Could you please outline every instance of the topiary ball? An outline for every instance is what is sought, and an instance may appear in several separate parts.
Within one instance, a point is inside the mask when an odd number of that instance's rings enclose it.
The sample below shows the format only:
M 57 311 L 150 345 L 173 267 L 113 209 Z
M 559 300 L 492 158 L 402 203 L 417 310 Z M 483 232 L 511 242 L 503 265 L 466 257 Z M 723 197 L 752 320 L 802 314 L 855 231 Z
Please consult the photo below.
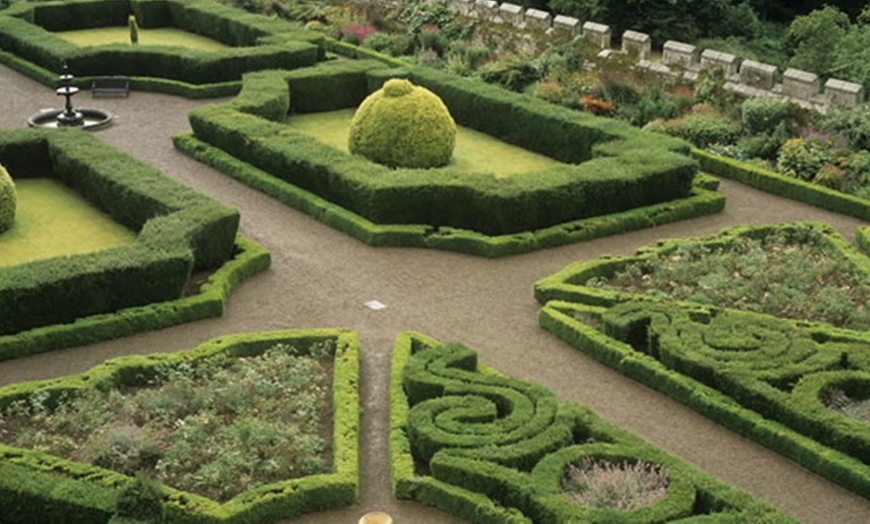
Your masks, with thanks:
M 17 197 L 13 180 L 4 167 L 0 165 L 0 233 L 7 231 L 14 225 L 16 209 L 17 209 Z
M 348 144 L 350 152 L 391 167 L 420 168 L 442 167 L 449 162 L 455 145 L 456 125 L 448 110 L 439 97 L 427 89 L 403 79 L 391 79 L 386 82 L 383 87 L 366 98 L 356 112 L 351 123 Z

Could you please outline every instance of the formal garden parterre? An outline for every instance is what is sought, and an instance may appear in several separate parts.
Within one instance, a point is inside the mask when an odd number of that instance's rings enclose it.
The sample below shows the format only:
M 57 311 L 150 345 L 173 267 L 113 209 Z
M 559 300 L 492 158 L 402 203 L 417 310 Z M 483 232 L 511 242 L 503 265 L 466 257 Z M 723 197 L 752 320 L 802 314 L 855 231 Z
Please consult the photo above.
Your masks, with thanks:
M 238 235 L 239 212 L 164 177 L 159 171 L 111 148 L 80 130 L 37 131 L 4 131 L 0 137 L 0 161 L 15 178 L 48 177 L 63 182 L 117 222 L 138 233 L 134 243 L 91 253 L 43 259 L 0 269 L 0 293 L 3 297 L 0 330 L 0 358 L 4 359 L 112 338 L 222 314 L 224 300 L 237 282 L 268 267 L 269 252 Z M 184 295 L 193 274 L 213 273 L 198 292 Z
M 509 523 L 620 522 L 792 522 L 791 518 L 733 488 L 729 487 L 594 414 L 590 409 L 572 402 L 559 403 L 553 393 L 540 385 L 507 377 L 478 362 L 476 352 L 458 343 L 445 344 L 417 332 L 400 333 L 394 344 L 390 394 L 391 420 L 390 455 L 393 490 L 397 497 L 423 501 L 474 522 Z M 619 508 L 616 500 L 621 489 L 632 491 L 616 478 L 607 479 L 607 496 L 599 503 L 575 503 L 571 498 L 570 468 L 586 461 L 620 467 L 641 463 L 660 465 L 667 473 L 666 491 L 648 505 L 629 510 Z M 593 491 L 594 480 L 586 479 L 583 487 Z
M 864 399 L 870 349 L 863 296 L 870 273 L 870 260 L 824 224 L 807 223 L 778 226 L 737 227 L 710 238 L 663 241 L 630 257 L 607 258 L 574 264 L 536 283 L 536 296 L 543 306 L 539 314 L 540 325 L 592 357 L 649 386 L 863 496 L 870 497 L 870 471 L 867 452 L 867 419 L 848 415 L 850 406 L 859 408 Z M 792 250 L 801 242 L 815 247 L 817 252 L 797 251 L 780 263 L 769 255 Z M 765 274 L 781 270 L 771 264 L 782 264 L 782 271 L 793 273 L 793 280 L 775 277 L 765 289 Z M 811 277 L 798 265 L 831 268 Z M 766 256 L 758 243 L 776 237 L 776 244 Z M 719 293 L 730 290 L 740 296 L 735 303 Z M 857 279 L 846 284 L 838 279 L 852 273 Z M 866 227 L 859 231 L 860 244 L 866 245 Z M 734 260 L 734 252 L 745 253 L 742 265 Z M 716 275 L 713 266 L 723 266 L 727 276 Z M 800 289 L 800 280 L 808 280 L 811 288 Z M 793 307 L 803 303 L 815 305 L 807 309 Z M 670 286 L 664 293 L 655 284 Z M 753 281 L 752 286 L 742 286 L 742 280 Z M 720 261 L 706 261 L 720 253 Z M 692 260 L 700 263 L 696 270 L 691 267 Z M 742 250 L 747 241 L 756 243 Z
M 374 245 L 433 247 L 489 256 L 521 253 L 719 211 L 725 205 L 714 178 L 699 173 L 696 158 L 710 171 L 737 171 L 810 202 L 864 218 L 866 201 L 814 186 L 783 182 L 756 168 L 714 158 L 678 139 L 644 132 L 618 122 L 575 112 L 438 71 L 412 65 L 275 20 L 267 20 L 199 0 L 106 1 L 22 3 L 0 14 L 0 45 L 4 61 L 48 83 L 53 62 L 65 54 L 84 76 L 101 74 L 103 65 L 133 77 L 134 87 L 204 97 L 242 92 L 230 103 L 202 107 L 189 115 L 193 133 L 174 137 L 175 147 L 349 234 Z M 476 522 L 793 522 L 790 517 L 694 469 L 575 404 L 560 404 L 547 388 L 505 377 L 478 363 L 474 352 L 458 344 L 445 344 L 415 333 L 402 333 L 394 346 L 390 408 L 390 465 L 395 496 L 424 502 Z M 865 334 L 805 320 L 790 321 L 703 304 L 663 301 L 656 293 L 640 296 L 584 287 L 573 268 L 535 288 L 540 300 L 568 299 L 576 302 L 548 302 L 540 312 L 542 325 L 628 375 L 686 403 L 724 425 L 765 444 L 863 496 L 870 497 L 865 411 L 869 341 Z M 98 253 L 31 263 L 0 271 L 12 310 L 0 340 L 1 359 L 111 338 L 220 313 L 234 283 L 268 266 L 268 252 L 237 235 L 238 213 L 164 180 L 84 134 L 64 131 L 48 134 L 17 132 L 0 138 L 0 162 L 16 177 L 54 175 L 139 235 L 135 244 Z M 22 521 L 64 522 L 73 513 L 81 521 L 264 522 L 353 503 L 358 495 L 358 341 L 342 329 L 225 336 L 191 352 L 113 360 L 85 374 L 42 383 L 17 384 L 0 390 L 1 406 L 37 418 L 83 389 L 113 390 L 150 386 L 205 355 L 224 354 L 222 362 L 330 339 L 333 350 L 333 473 L 264 485 L 221 502 L 94 466 L 4 446 L 3 505 Z M 458 123 L 564 163 L 543 171 L 501 177 L 455 170 L 392 169 L 342 153 L 284 124 L 296 114 L 354 108 L 390 80 L 407 79 L 439 96 Z M 174 26 L 250 49 L 211 54 L 146 47 L 71 48 L 47 31 L 68 29 L 70 8 L 95 27 L 122 25 L 131 9 L 143 27 Z M 579 495 L 595 490 L 596 475 L 639 478 L 639 469 L 659 478 L 640 507 L 600 507 Z M 867 275 L 868 261 L 821 226 L 789 226 L 823 230 L 818 242 Z M 197 294 L 182 296 L 193 271 L 215 270 Z M 592 263 L 594 276 L 602 277 L 623 261 Z M 375 60 L 323 60 L 327 50 Z M 45 304 L 67 304 L 43 318 Z M 730 236 L 765 236 L 748 228 Z M 867 230 L 861 230 L 857 242 L 869 246 Z M 137 505 L 155 513 L 126 513 Z
M 315 329 L 231 335 L 215 339 L 189 351 L 113 359 L 82 374 L 52 380 L 10 385 L 0 390 L 0 424 L 6 429 L 21 417 L 44 420 L 80 398 L 95 394 L 101 397 L 72 415 L 78 418 L 101 417 L 105 426 L 96 430 L 97 439 L 105 438 L 99 456 L 107 457 L 101 467 L 39 450 L 0 444 L 0 498 L 4 522 L 69 522 L 74 515 L 75 522 L 268 522 L 353 503 L 358 495 L 358 434 L 359 430 L 358 343 L 355 333 L 344 330 Z M 309 475 L 271 462 L 283 448 L 293 446 L 293 439 L 264 432 L 281 430 L 280 421 L 257 418 L 257 407 L 267 402 L 288 403 L 287 394 L 299 395 L 303 392 L 286 386 L 285 381 L 305 382 L 299 366 L 290 367 L 277 377 L 258 376 L 252 371 L 234 371 L 232 365 L 264 357 L 263 367 L 277 366 L 279 358 L 292 359 L 307 355 L 327 361 L 328 387 L 308 392 L 327 404 L 321 415 L 332 424 L 326 431 L 330 458 Z M 203 432 L 215 435 L 204 443 L 213 446 L 212 457 L 187 476 L 194 485 L 210 485 L 209 479 L 228 459 L 217 452 L 253 454 L 235 466 L 238 478 L 216 478 L 215 488 L 227 489 L 230 481 L 244 487 L 242 491 L 221 502 L 162 484 L 150 492 L 139 487 L 131 475 L 105 468 L 112 458 L 136 456 L 135 470 L 150 469 L 169 469 L 182 467 L 190 453 L 207 455 L 211 452 L 195 447 L 203 443 Z M 122 412 L 102 414 L 96 408 L 126 391 L 150 392 L 174 378 L 188 384 L 202 372 L 205 385 L 215 379 L 200 367 L 230 373 L 230 384 L 242 385 L 221 400 L 210 391 L 199 403 L 220 404 L 211 413 L 198 404 L 196 390 L 174 388 L 161 396 L 147 395 L 132 407 L 132 419 L 124 420 Z M 144 420 L 166 418 L 175 432 L 170 438 L 174 447 L 189 446 L 173 453 L 147 439 Z M 240 479 L 258 469 L 283 471 L 287 477 L 268 482 L 254 475 L 246 486 Z M 229 448 L 227 431 L 236 431 L 239 449 Z M 43 441 L 53 437 L 45 427 L 39 430 Z M 201 418 L 210 414 L 218 419 L 210 425 Z M 297 427 L 291 416 L 284 430 Z M 144 514 L 132 508 L 157 508 Z M 244 376 L 257 379 L 245 387 Z M 137 503 L 119 503 L 131 496 Z M 312 451 L 312 461 L 324 451 Z M 229 423 L 234 414 L 240 420 Z

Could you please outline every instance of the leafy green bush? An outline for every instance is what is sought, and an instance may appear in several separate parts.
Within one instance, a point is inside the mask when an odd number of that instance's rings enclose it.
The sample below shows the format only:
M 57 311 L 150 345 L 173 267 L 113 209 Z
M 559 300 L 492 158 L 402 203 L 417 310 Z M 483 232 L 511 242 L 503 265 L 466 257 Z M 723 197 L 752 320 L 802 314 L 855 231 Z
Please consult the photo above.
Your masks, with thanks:
M 777 170 L 785 175 L 807 181 L 812 180 L 824 164 L 832 163 L 833 159 L 829 152 L 820 141 L 798 138 L 794 138 L 785 142 L 778 153 L 777 164 Z
M 153 480 L 143 475 L 136 475 L 133 481 L 124 488 L 119 495 L 116 508 L 116 517 L 127 517 L 149 522 L 151 524 L 161 524 L 164 520 L 165 514 L 159 485 Z
M 742 120 L 744 130 L 751 135 L 755 135 L 763 133 L 772 133 L 780 123 L 783 123 L 788 115 L 787 105 L 785 101 L 781 99 L 773 97 L 748 98 L 741 106 Z
M 14 223 L 17 206 L 17 196 L 13 180 L 4 167 L 0 164 L 0 233 L 4 232 L 12 227 Z
M 830 111 L 822 123 L 821 130 L 828 133 L 832 133 L 843 136 L 847 139 L 849 148 L 853 150 L 870 150 L 870 105 L 866 104 L 862 104 L 853 108 Z
M 427 168 L 444 166 L 449 162 L 455 145 L 456 125 L 443 102 L 432 92 L 403 79 L 391 79 L 379 90 L 373 93 L 363 101 L 351 122 L 348 145 L 351 153 L 361 155 L 373 161 L 392 167 Z
M 368 36 L 363 43 L 363 47 L 371 49 L 397 57 L 406 55 L 412 52 L 414 44 L 412 35 L 397 33 L 391 33 L 380 31 Z
M 676 121 L 675 127 L 669 129 L 668 132 L 674 133 L 678 136 L 687 140 L 698 147 L 703 148 L 713 144 L 730 144 L 736 142 L 741 132 L 740 124 L 705 104 L 694 107 L 692 112 Z

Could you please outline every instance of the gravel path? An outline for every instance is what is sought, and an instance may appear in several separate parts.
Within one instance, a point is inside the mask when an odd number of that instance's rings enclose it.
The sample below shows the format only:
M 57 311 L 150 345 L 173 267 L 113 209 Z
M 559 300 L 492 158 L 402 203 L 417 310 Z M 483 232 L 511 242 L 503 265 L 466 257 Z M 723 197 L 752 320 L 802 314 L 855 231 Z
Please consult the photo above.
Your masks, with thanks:
M 75 106 L 114 110 L 118 116 L 114 126 L 96 133 L 99 138 L 163 170 L 168 175 L 242 211 L 242 233 L 272 250 L 273 268 L 241 285 L 231 296 L 225 316 L 122 339 L 0 363 L 0 385 L 79 372 L 113 356 L 188 349 L 215 336 L 239 332 L 289 328 L 344 327 L 358 330 L 361 341 L 361 397 L 363 405 L 361 448 L 361 501 L 351 508 L 294 519 L 292 523 L 351 523 L 370 510 L 391 512 L 398 524 L 452 523 L 461 521 L 421 504 L 395 501 L 390 493 L 387 451 L 387 395 L 389 360 L 393 338 L 401 330 L 415 330 L 444 341 L 457 340 L 478 351 L 481 361 L 508 375 L 536 381 L 554 390 L 561 400 L 574 400 L 589 405 L 604 417 L 632 431 L 711 474 L 776 505 L 807 523 L 870 523 L 870 503 L 809 472 L 794 463 L 723 428 L 675 402 L 600 365 L 537 326 L 533 282 L 576 260 L 595 258 L 603 254 L 622 255 L 661 238 L 711 234 L 730 225 L 812 220 L 826 221 L 851 238 L 861 222 L 769 195 L 725 179 L 720 190 L 729 197 L 725 212 L 716 215 L 541 252 L 495 260 L 432 250 L 369 247 L 174 151 L 169 136 L 188 129 L 185 111 L 202 103 L 164 95 L 134 92 L 128 99 L 91 99 L 87 92 L 74 99 Z M 21 127 L 34 110 L 62 105 L 52 91 L 0 65 L 0 90 L 3 101 L 0 128 Z M 362 304 L 373 299 L 386 304 L 386 310 L 372 311 Z

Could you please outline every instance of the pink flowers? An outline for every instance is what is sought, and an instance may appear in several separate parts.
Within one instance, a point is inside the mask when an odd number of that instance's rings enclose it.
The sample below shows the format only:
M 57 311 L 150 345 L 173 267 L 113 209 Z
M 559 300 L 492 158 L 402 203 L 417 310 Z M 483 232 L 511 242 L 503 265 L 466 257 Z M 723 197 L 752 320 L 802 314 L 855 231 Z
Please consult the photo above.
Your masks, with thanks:
M 362 44 L 366 37 L 377 31 L 373 26 L 366 24 L 354 23 L 350 23 L 341 28 L 341 32 L 343 39 L 355 44 Z

